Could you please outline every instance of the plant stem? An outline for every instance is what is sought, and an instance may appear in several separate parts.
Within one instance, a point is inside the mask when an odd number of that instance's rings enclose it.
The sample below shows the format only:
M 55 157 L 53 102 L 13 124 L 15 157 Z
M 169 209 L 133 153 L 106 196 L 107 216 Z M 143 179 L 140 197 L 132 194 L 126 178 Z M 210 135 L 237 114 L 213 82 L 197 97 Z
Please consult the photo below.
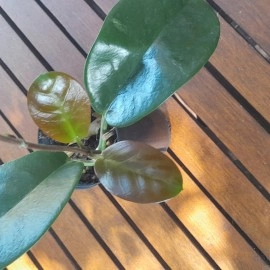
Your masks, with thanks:
M 62 151 L 66 151 L 70 152 L 77 153 L 85 154 L 91 158 L 96 159 L 101 153 L 101 151 L 95 150 L 89 150 L 73 147 L 66 146 L 52 145 L 47 145 L 37 144 L 29 142 L 24 141 L 23 139 L 14 137 L 7 135 L 1 135 L 0 133 L 0 141 L 6 142 L 12 144 L 19 145 L 19 147 L 29 149 L 41 150 L 55 152 Z
M 85 167 L 93 167 L 95 164 L 95 162 L 88 161 L 90 162 L 83 162 Z
M 83 163 L 85 167 L 93 167 L 95 165 L 95 161 L 91 160 L 79 159 L 73 159 L 74 161 L 81 162 Z
M 106 140 L 103 135 L 107 132 L 108 125 L 105 118 L 105 115 L 102 115 L 101 121 L 100 132 L 99 142 L 98 146 L 96 150 L 103 151 L 106 147 Z
M 76 141 L 76 142 L 79 147 L 79 148 L 83 148 L 83 144 L 81 140 L 77 138 Z

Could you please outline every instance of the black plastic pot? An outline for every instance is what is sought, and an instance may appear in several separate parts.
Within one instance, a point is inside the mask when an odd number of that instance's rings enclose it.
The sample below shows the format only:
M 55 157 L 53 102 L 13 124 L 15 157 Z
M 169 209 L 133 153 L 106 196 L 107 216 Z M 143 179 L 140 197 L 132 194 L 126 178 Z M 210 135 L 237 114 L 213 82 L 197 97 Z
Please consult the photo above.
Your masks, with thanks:
M 120 128 L 116 129 L 116 133 L 113 141 L 117 141 L 130 140 L 139 141 L 150 145 L 162 151 L 166 151 L 169 145 L 170 141 L 170 125 L 166 115 L 165 107 L 162 107 L 162 109 L 159 109 L 150 114 L 138 122 L 130 126 L 124 128 Z M 78 189 L 82 189 L 91 188 L 99 183 L 99 181 L 95 175 L 93 167 L 89 167 L 84 173 L 81 178 L 77 186 Z M 51 139 L 39 130 L 38 133 L 38 144 L 65 145 Z M 98 139 L 96 136 L 92 136 L 86 143 L 86 147 L 90 147 L 94 150 L 98 143 Z

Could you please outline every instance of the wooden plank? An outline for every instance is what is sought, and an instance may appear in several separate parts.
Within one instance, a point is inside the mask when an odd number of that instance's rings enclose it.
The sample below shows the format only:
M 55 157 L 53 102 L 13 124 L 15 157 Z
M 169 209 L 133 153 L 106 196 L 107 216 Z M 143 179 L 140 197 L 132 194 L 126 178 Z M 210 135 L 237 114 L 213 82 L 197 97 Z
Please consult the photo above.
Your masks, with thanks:
M 264 269 L 265 264 L 258 256 L 245 240 L 241 236 L 233 226 L 218 210 L 210 200 L 198 187 L 182 169 L 181 170 L 183 175 L 184 187 L 184 191 L 177 197 L 167 202 L 169 206 L 175 214 L 185 225 L 219 266 L 222 269 Z
M 67 0 L 60 0 L 56 1 L 50 0 L 42 0 L 42 2 L 50 11 L 61 23 L 67 30 L 80 45 L 84 49 L 87 54 L 90 49 L 98 34 L 103 22 L 96 14 L 87 4 L 85 1 Z M 76 21 L 80 23 L 80 28 L 78 28 Z
M 255 54 L 253 49 L 220 17 L 221 25 L 221 37 L 217 49 L 211 58 L 210 61 L 235 88 L 254 106 L 256 110 L 262 114 L 270 122 L 270 112 L 269 108 L 270 100 L 270 93 L 269 89 L 270 81 L 270 65 L 261 57 L 257 54 Z
M 0 147 L 1 151 L 0 156 L 1 160 L 5 163 L 21 157 L 27 154 L 28 153 L 27 150 L 23 149 L 13 145 L 0 141 Z M 14 133 L 2 117 L 0 115 L 0 130 L 1 134 L 7 134 L 14 135 Z
M 194 78 L 178 91 L 178 93 L 184 101 L 204 122 L 233 153 L 270 193 L 270 184 L 269 180 L 270 170 L 270 140 L 269 135 L 249 114 L 238 102 L 234 100 L 220 84 L 203 68 Z
M 241 173 L 206 135 L 202 133 L 200 129 L 193 120 L 190 119 L 179 105 L 171 98 L 168 102 L 168 111 L 172 127 L 172 136 L 171 148 L 175 153 L 189 169 L 204 187 L 227 212 L 258 247 L 268 256 L 270 255 L 269 246 L 266 240 L 270 232 L 269 223 L 270 219 L 267 213 L 269 210 L 269 205 L 267 201 Z
M 270 42 L 269 38 L 270 34 L 270 9 L 269 0 L 261 0 L 251 1 L 241 0 L 237 1 L 229 0 L 215 0 L 216 3 L 239 25 L 248 32 L 249 35 L 263 48 L 270 54 Z
M 8 270 L 17 270 L 21 269 L 26 270 L 36 270 L 38 269 L 31 260 L 27 254 L 22 255 L 22 256 L 7 267 Z
M 138 238 L 132 229 L 99 188 L 98 187 L 90 190 L 86 190 L 76 191 L 72 198 L 85 216 L 103 239 L 113 251 L 124 267 L 128 267 L 132 266 L 138 269 L 145 269 L 149 268 L 154 269 L 160 269 L 161 267 L 157 260 L 144 245 L 141 239 Z
M 173 221 L 158 204 L 136 204 L 119 199 L 117 199 L 118 202 L 127 212 L 139 228 L 143 231 L 147 238 L 169 265 L 173 269 L 197 269 L 199 266 L 206 270 L 209 266 L 205 258 L 203 258 L 199 251 L 195 249 L 195 246 L 191 245 L 187 237 L 176 225 Z
M 195 237 L 207 252 L 215 261 L 221 269 L 229 269 L 233 266 L 237 269 L 236 267 L 253 266 L 258 269 L 265 265 L 258 257 L 232 226 L 212 204 L 209 200 L 190 179 L 185 173 L 184 176 L 184 191 L 178 196 L 167 203 L 179 218 Z M 177 237 L 175 226 L 168 222 L 165 217 L 159 218 L 168 214 L 158 205 L 142 205 L 134 204 L 118 199 L 118 201 L 145 233 L 151 243 L 157 243 L 156 247 L 160 254 L 164 254 L 167 262 L 170 262 L 171 269 L 204 269 L 201 260 L 196 260 L 190 252 L 187 245 L 185 252 L 179 250 L 180 246 L 184 245 L 183 237 Z M 230 239 L 230 245 L 228 245 L 228 239 Z
M 2 16 L 0 16 L 1 37 L 2 37 L 0 44 L 1 58 L 6 64 L 16 75 L 19 80 L 24 86 L 24 87 L 28 89 L 34 79 L 41 73 L 45 72 L 46 70 L 33 54 L 27 47 L 20 38 L 13 30 L 8 24 Z M 31 62 L 31 65 L 26 65 L 27 62 Z M 31 73 L 26 71 L 31 69 Z
M 31 42 L 39 51 L 43 56 L 46 55 L 47 62 L 49 62 L 53 69 L 70 74 L 79 81 L 83 83 L 83 78 L 84 58 L 75 48 L 49 18 L 34 1 L 27 1 L 23 4 L 15 0 L 11 0 L 2 2 L 2 7 L 11 18 L 20 28 Z M 63 66 L 63 62 L 66 64 Z
M 113 262 L 98 242 L 85 226 L 78 216 L 74 212 L 68 203 L 62 212 L 53 225 L 54 230 L 74 257 L 81 267 L 83 269 L 113 269 L 117 269 Z M 79 196 L 79 193 L 76 194 Z
M 35 246 L 33 246 L 31 250 L 38 261 L 43 268 L 46 269 L 73 270 L 74 266 L 67 257 L 66 255 L 57 243 L 50 233 L 47 232 L 38 242 Z
M 95 2 L 99 5 L 106 14 L 110 13 L 109 12 L 118 1 L 116 0 L 96 0 Z
M 124 219 L 119 213 L 115 212 L 114 207 L 109 200 L 108 203 L 104 194 L 98 187 L 93 190 L 79 191 L 81 193 L 73 199 L 90 222 L 103 237 L 109 245 L 115 252 L 117 256 L 126 268 L 134 267 L 134 269 L 164 269 L 161 265 L 158 266 L 153 260 L 153 256 L 149 250 L 143 250 L 140 246 L 141 239 L 137 236 L 137 241 L 133 236 L 134 233 L 131 228 L 126 228 Z M 131 215 L 135 222 L 150 241 L 153 246 L 171 267 L 177 266 L 177 269 L 181 264 L 183 268 L 189 269 L 196 265 L 201 265 L 203 269 L 207 269 L 209 266 L 205 259 L 199 253 L 192 244 L 164 213 L 158 205 L 149 205 L 146 213 L 143 206 L 136 212 L 136 205 L 132 205 L 127 209 L 129 214 Z
M 13 82 L 4 70 L 0 67 L 0 78 L 2 87 L 1 92 L 2 95 L 0 101 L 0 107 L 3 112 L 6 116 L 18 130 L 20 130 L 22 136 L 27 140 L 33 142 L 37 142 L 37 127 L 33 121 L 28 111 L 26 98 L 23 93 L 19 90 L 17 85 Z M 34 132 L 27 132 L 28 129 Z

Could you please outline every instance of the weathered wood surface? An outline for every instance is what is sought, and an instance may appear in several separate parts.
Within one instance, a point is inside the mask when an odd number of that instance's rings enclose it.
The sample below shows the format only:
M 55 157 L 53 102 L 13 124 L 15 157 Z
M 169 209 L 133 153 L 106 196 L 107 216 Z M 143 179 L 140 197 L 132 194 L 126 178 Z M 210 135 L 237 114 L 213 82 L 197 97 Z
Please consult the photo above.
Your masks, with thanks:
M 70 201 L 51 228 L 37 245 L 6 269 L 188 269 L 269 269 L 270 245 L 269 193 L 270 189 L 270 139 L 269 135 L 270 105 L 270 67 L 268 62 L 270 49 L 269 24 L 270 5 L 267 0 L 246 1 L 208 0 L 220 12 L 221 38 L 218 48 L 204 69 L 165 103 L 172 126 L 172 139 L 168 154 L 179 166 L 184 176 L 184 191 L 176 198 L 166 203 L 151 205 L 137 205 L 112 197 L 101 187 L 75 192 Z M 37 130 L 27 112 L 25 93 L 33 79 L 46 70 L 57 70 L 70 73 L 81 82 L 85 56 L 95 39 L 105 17 L 117 0 L 57 0 L 31 0 L 27 1 L 11 0 L 0 0 L 1 11 L 0 24 L 0 54 L 1 58 L 0 79 L 1 83 L 0 112 L 0 132 L 14 134 L 35 142 Z M 26 154 L 26 150 L 0 143 L 0 160 L 5 162 Z M 240 28 L 247 34 L 244 39 Z M 259 45 L 264 51 L 257 50 Z
M 254 46 L 259 46 L 256 48 L 261 48 L 268 53 L 268 58 L 269 60 L 270 46 L 270 38 L 269 40 L 270 32 L 270 27 L 269 4 L 269 0 L 256 0 L 256 4 L 254 5 L 255 1 L 249 0 L 241 0 L 237 1 L 229 0 L 216 0 L 215 2 L 222 10 L 226 15 L 227 20 L 232 22 L 233 27 L 237 29 L 241 28 L 240 31 L 245 33 L 247 39 L 249 39 Z

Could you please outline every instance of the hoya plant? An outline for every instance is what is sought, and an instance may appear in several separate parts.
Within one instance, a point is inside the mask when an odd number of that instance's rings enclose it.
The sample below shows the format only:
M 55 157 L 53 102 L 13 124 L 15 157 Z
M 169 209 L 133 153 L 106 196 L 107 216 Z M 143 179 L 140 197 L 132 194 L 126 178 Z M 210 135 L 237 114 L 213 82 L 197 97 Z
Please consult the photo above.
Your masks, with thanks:
M 100 184 L 115 196 L 137 203 L 147 203 L 160 202 L 176 196 L 182 189 L 182 177 L 176 165 L 162 152 L 144 143 L 128 140 L 107 144 L 113 129 L 132 125 L 155 110 L 169 97 L 201 69 L 216 48 L 219 36 L 219 23 L 216 15 L 208 4 L 203 0 L 121 0 L 110 12 L 86 60 L 84 72 L 85 89 L 70 75 L 55 71 L 42 74 L 33 82 L 28 91 L 28 107 L 33 120 L 44 134 L 58 143 L 51 145 L 43 145 L 32 143 L 7 135 L 0 135 L 1 140 L 34 150 L 28 155 L 2 165 L 0 169 L 0 268 L 3 268 L 29 249 L 46 232 L 68 201 L 83 173 L 89 168 L 93 168 Z M 89 138 L 97 133 L 99 140 L 97 147 L 89 147 L 86 143 Z M 94 114 L 95 120 L 90 122 Z

